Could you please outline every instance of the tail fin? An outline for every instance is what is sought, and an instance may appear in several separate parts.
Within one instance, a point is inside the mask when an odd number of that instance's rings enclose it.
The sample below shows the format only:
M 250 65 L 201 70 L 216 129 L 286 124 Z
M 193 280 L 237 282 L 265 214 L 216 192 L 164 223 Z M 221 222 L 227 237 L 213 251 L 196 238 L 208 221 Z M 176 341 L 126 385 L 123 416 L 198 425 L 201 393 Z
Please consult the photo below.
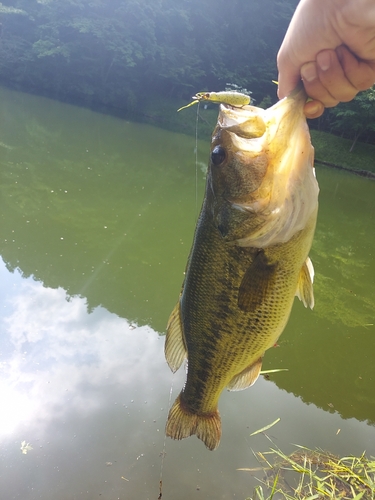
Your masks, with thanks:
M 174 439 L 183 439 L 195 434 L 200 439 L 203 441 L 207 448 L 214 450 L 219 446 L 221 435 L 221 419 L 218 410 L 213 413 L 205 415 L 199 415 L 189 412 L 181 403 L 181 393 L 175 401 L 169 413 L 166 426 L 166 435 Z

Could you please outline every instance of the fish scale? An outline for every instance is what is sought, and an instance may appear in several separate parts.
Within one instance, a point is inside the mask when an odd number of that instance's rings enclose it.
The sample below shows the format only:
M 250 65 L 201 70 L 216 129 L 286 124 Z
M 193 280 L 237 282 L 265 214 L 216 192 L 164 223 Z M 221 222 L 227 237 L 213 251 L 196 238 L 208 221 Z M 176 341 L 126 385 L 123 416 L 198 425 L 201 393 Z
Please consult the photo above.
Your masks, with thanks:
M 295 291 L 295 286 L 290 286 L 291 280 L 285 280 L 285 275 L 290 275 L 288 268 L 280 270 L 280 277 L 275 285 L 273 294 L 269 296 L 260 309 L 250 313 L 238 313 L 238 289 L 246 270 L 252 263 L 254 251 L 249 251 L 246 259 L 239 260 L 237 255 L 239 249 L 232 247 L 231 254 L 224 253 L 220 254 L 235 263 L 241 262 L 241 266 L 235 266 L 238 271 L 223 282 L 221 278 L 217 279 L 219 268 L 224 259 L 219 259 L 218 265 L 207 271 L 206 293 L 203 300 L 215 302 L 217 306 L 215 310 L 216 314 L 209 320 L 200 316 L 205 313 L 206 309 L 198 306 L 197 301 L 202 299 L 202 294 L 196 295 L 196 283 L 193 277 L 185 282 L 183 296 L 187 302 L 186 315 L 192 318 L 191 322 L 183 323 L 186 334 L 187 349 L 190 354 L 187 382 L 184 392 L 184 401 L 189 405 L 196 399 L 196 395 L 194 378 L 202 362 L 202 351 L 205 351 L 204 358 L 205 362 L 210 361 L 211 367 L 210 377 L 206 378 L 204 401 L 199 410 L 203 413 L 211 413 L 216 406 L 220 393 L 235 375 L 257 359 L 269 347 L 275 343 L 288 318 Z M 202 234 L 205 240 L 209 239 L 208 229 L 202 224 L 198 231 L 197 238 Z M 211 238 L 216 252 L 220 253 L 220 239 Z M 199 326 L 203 324 L 210 335 L 202 335 Z M 201 269 L 193 256 L 190 264 L 197 269 Z M 273 338 L 268 336 L 269 329 L 274 331 Z M 197 347 L 201 345 L 204 339 L 204 350 Z M 301 266 L 305 260 L 301 254 Z M 250 338 L 246 335 L 250 330 L 252 334 Z M 224 294 L 223 300 L 219 299 L 221 294 Z M 214 292 L 219 288 L 218 296 Z M 231 356 L 226 356 L 229 349 Z M 195 258 L 200 258 L 199 252 Z
M 166 358 L 173 372 L 178 369 L 184 358 L 188 359 L 186 384 L 170 410 L 165 433 L 176 440 L 195 434 L 212 450 L 218 446 L 221 436 L 221 421 L 217 406 L 223 389 L 240 390 L 252 385 L 258 377 L 265 351 L 275 343 L 285 327 L 296 295 L 308 306 L 313 307 L 313 268 L 308 256 L 315 228 L 318 204 L 318 188 L 313 169 L 313 154 L 303 110 L 305 99 L 304 91 L 298 91 L 266 111 L 250 106 L 235 110 L 222 104 L 217 126 L 213 134 L 205 197 L 196 229 L 180 298 L 169 320 L 165 348 Z M 255 127 L 262 135 L 258 138 L 250 126 L 255 119 Z M 265 127 L 259 127 L 259 120 L 263 120 Z

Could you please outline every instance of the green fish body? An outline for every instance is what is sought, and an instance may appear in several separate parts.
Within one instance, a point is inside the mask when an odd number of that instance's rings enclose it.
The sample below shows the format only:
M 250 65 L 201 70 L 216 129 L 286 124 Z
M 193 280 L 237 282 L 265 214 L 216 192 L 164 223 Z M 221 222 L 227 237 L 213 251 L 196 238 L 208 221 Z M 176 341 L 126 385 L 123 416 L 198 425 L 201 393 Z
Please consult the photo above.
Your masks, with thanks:
M 317 215 L 319 190 L 313 167 L 313 151 L 303 110 L 306 97 L 302 90 L 296 90 L 292 95 L 265 111 L 249 105 L 237 110 L 222 104 L 217 125 L 213 134 L 205 197 L 196 230 L 180 298 L 168 322 L 165 349 L 166 359 L 172 371 L 176 371 L 186 357 L 188 364 L 186 384 L 170 410 L 165 433 L 176 440 L 196 434 L 211 451 L 218 446 L 221 438 L 221 422 L 217 405 L 223 389 L 240 390 L 251 386 L 258 378 L 265 351 L 276 343 L 289 318 L 295 295 L 301 299 L 305 306 L 313 307 L 313 268 L 308 255 L 312 243 Z

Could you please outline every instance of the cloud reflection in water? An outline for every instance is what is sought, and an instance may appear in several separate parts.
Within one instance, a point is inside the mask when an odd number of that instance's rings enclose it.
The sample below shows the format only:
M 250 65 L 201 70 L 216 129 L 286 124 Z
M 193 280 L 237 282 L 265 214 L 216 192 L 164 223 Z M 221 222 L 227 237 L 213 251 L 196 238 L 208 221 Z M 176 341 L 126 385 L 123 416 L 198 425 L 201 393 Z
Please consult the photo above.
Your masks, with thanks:
M 0 415 L 0 436 L 15 432 L 20 423 L 44 425 L 68 409 L 79 413 L 82 417 L 99 408 L 103 403 L 100 390 L 104 384 L 121 385 L 125 395 L 127 386 L 147 387 L 149 374 L 160 370 L 164 365 L 162 350 L 163 340 L 148 326 L 135 328 L 126 321 L 100 307 L 88 314 L 85 300 L 79 297 L 67 298 L 65 290 L 45 288 L 42 284 L 31 279 L 23 280 L 17 272 L 10 276 L 2 264 L 1 275 L 12 283 L 5 299 L 3 313 L 0 319 L 0 326 L 5 343 L 2 348 L 0 370 L 1 368 L 0 394 L 2 411 Z M 165 366 L 165 375 L 170 376 Z
M 162 338 L 148 326 L 134 328 L 127 321 L 99 307 L 88 313 L 85 300 L 79 297 L 68 298 L 64 290 L 47 288 L 31 278 L 23 279 L 17 271 L 10 274 L 2 263 L 0 267 L 2 313 L 0 317 L 1 348 L 0 353 L 0 492 L 7 491 L 10 498 L 50 500 L 52 491 L 54 500 L 95 499 L 100 495 L 107 500 L 122 498 L 157 498 L 160 464 L 170 385 L 173 379 L 176 393 L 180 390 L 184 379 L 183 369 L 172 377 L 164 359 Z M 245 474 L 240 475 L 236 468 L 257 466 L 250 449 L 266 450 L 269 444 L 263 436 L 248 437 L 251 432 L 280 417 L 281 421 L 272 431 L 272 437 L 283 450 L 288 451 L 291 442 L 326 447 L 329 442 L 331 451 L 342 453 L 360 453 L 373 434 L 371 427 L 353 420 L 344 421 L 336 414 L 330 414 L 311 405 L 305 405 L 300 399 L 277 388 L 275 384 L 260 379 L 249 392 L 236 394 L 223 394 L 220 409 L 223 417 L 224 433 L 222 443 L 215 453 L 208 452 L 198 440 L 193 438 L 179 442 L 167 441 L 167 454 L 163 484 L 165 497 L 189 500 L 197 484 L 207 500 L 248 496 L 257 481 Z M 33 448 L 23 455 L 20 447 L 23 440 Z M 310 437 L 306 438 L 306 429 L 310 431 Z

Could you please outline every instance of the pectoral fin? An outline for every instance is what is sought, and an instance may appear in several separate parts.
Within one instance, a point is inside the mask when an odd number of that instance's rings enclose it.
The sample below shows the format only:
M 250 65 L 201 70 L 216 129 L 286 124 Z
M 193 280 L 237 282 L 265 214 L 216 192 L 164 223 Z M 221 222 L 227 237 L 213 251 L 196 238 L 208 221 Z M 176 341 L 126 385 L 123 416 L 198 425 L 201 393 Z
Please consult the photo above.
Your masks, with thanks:
M 253 311 L 262 304 L 269 291 L 270 287 L 273 283 L 277 267 L 277 263 L 270 264 L 265 254 L 261 250 L 255 257 L 251 265 L 246 272 L 239 288 L 238 305 L 243 311 L 248 312 Z
M 296 296 L 301 300 L 305 307 L 309 307 L 313 310 L 314 304 L 313 283 L 314 275 L 314 271 L 313 264 L 308 256 L 301 269 L 300 273 L 297 287 Z
M 258 377 L 261 370 L 263 356 L 260 358 L 234 377 L 227 386 L 228 391 L 237 391 L 245 389 L 253 385 L 256 381 Z
M 187 353 L 185 345 L 180 317 L 180 304 L 178 302 L 172 312 L 167 325 L 166 339 L 164 349 L 167 362 L 170 368 L 173 373 L 177 371 L 186 357 L 187 357 Z

